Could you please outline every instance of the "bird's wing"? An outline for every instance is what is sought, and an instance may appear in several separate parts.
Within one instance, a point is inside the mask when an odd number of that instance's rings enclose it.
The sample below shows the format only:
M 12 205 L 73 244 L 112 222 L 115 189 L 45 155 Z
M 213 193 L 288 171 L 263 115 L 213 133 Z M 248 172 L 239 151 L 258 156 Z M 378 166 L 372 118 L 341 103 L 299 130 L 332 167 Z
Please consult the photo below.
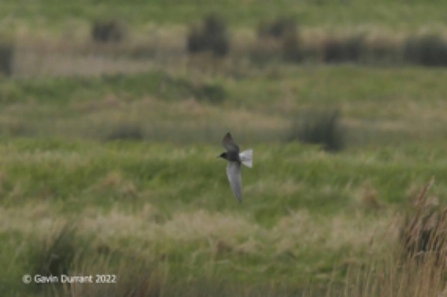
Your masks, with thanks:
M 239 148 L 234 141 L 230 133 L 227 133 L 224 137 L 222 141 L 222 144 L 225 149 L 229 152 L 239 152 Z
M 242 202 L 242 192 L 241 171 L 241 164 L 238 162 L 228 162 L 227 169 L 227 174 L 230 185 L 233 192 L 236 197 L 239 201 L 240 202 Z

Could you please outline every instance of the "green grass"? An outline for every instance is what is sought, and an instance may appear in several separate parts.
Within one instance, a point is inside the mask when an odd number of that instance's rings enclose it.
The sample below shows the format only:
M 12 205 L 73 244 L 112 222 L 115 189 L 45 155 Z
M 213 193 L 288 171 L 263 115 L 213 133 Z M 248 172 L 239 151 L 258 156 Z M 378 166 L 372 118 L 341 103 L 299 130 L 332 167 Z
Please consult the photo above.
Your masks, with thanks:
M 366 289 L 363 282 L 385 289 L 399 288 L 414 271 L 415 278 L 425 273 L 410 265 L 408 276 L 400 263 L 385 267 L 369 265 L 396 251 L 402 215 L 423 185 L 434 176 L 436 181 L 430 192 L 444 206 L 447 192 L 446 113 L 445 69 L 397 65 L 391 67 L 357 65 L 287 64 L 277 61 L 260 66 L 251 63 L 243 50 L 220 62 L 206 57 L 186 58 L 181 47 L 186 28 L 211 11 L 219 11 L 227 20 L 240 48 L 249 45 L 259 21 L 283 15 L 297 17 L 307 41 L 324 32 L 355 32 L 362 29 L 398 39 L 407 34 L 426 30 L 443 32 L 446 6 L 443 1 L 290 1 L 216 1 L 102 1 L 86 0 L 74 2 L 10 0 L 0 3 L 1 33 L 18 37 L 17 73 L 11 78 L 0 77 L 0 268 L 0 296 L 271 296 L 348 296 L 348 291 Z M 291 128 L 310 112 L 339 109 L 347 148 L 335 154 L 324 152 L 320 147 L 286 142 Z M 119 283 L 113 285 L 23 285 L 22 275 L 45 271 L 48 259 L 68 259 L 65 267 L 72 275 L 117 274 Z M 241 204 L 233 197 L 225 173 L 226 162 L 216 157 L 222 152 L 221 139 L 230 130 L 241 149 L 254 148 L 254 168 L 243 168 L 244 200 Z M 92 20 L 114 17 L 128 21 L 132 38 L 122 47 L 100 49 L 87 42 Z M 123 137 L 134 134 L 134 141 L 110 141 L 112 136 Z M 140 50 L 152 58 L 146 60 L 129 57 Z M 100 75 L 120 71 L 143 71 L 138 74 Z M 49 51 L 35 55 L 32 48 L 41 48 Z M 377 278 L 365 275 L 377 267 Z M 356 292 L 355 296 L 374 297 Z M 432 283 L 422 280 L 427 288 Z
M 254 27 L 263 19 L 273 18 L 279 15 L 291 15 L 297 17 L 302 25 L 314 27 L 351 27 L 357 25 L 366 25 L 404 29 L 428 26 L 438 27 L 445 25 L 445 18 L 442 12 L 445 8 L 445 4 L 441 1 L 369 1 L 361 0 L 339 1 L 293 1 L 289 0 L 277 1 L 274 5 L 270 2 L 261 0 L 241 2 L 230 0 L 192 2 L 183 0 L 169 1 L 112 1 L 95 1 L 91 0 L 68 3 L 61 3 L 57 1 L 42 1 L 38 2 L 26 0 L 22 1 L 3 1 L 1 5 L 1 17 L 9 17 L 14 22 L 28 24 L 29 27 L 63 30 L 68 20 L 92 20 L 98 18 L 109 18 L 114 17 L 121 18 L 129 22 L 134 26 L 143 28 L 148 24 L 155 23 L 165 25 L 182 25 L 195 23 L 206 14 L 212 11 L 217 11 L 227 18 L 232 26 Z
M 369 246 L 373 237 L 386 232 L 392 211 L 409 200 L 408 191 L 418 187 L 433 175 L 439 180 L 447 179 L 446 160 L 443 148 L 423 145 L 388 149 L 352 151 L 335 155 L 321 152 L 315 148 L 296 145 L 255 145 L 255 167 L 251 170 L 244 168 L 243 175 L 245 199 L 241 205 L 232 195 L 225 176 L 225 163 L 215 157 L 223 150 L 218 146 L 177 146 L 147 142 L 143 143 L 130 143 L 122 142 L 102 144 L 96 142 L 22 139 L 13 140 L 3 139 L 0 143 L 0 165 L 2 169 L 0 210 L 4 223 L 2 229 L 2 248 L 9 257 L 1 257 L 2 267 L 11 267 L 12 271 L 0 276 L 13 288 L 19 288 L 15 278 L 26 271 L 30 260 L 25 249 L 14 252 L 16 245 L 28 245 L 49 233 L 48 220 L 56 227 L 65 221 L 74 222 L 80 236 L 92 238 L 78 248 L 88 250 L 87 256 L 93 257 L 104 244 L 117 260 L 126 254 L 157 261 L 162 258 L 169 271 L 167 278 L 182 284 L 186 275 L 192 281 L 230 279 L 237 283 L 268 283 L 270 279 L 282 280 L 284 284 L 305 285 L 308 273 L 317 274 L 327 280 L 331 278 L 333 268 L 352 258 L 362 261 L 365 252 L 380 251 L 393 241 L 389 240 Z M 377 198 L 384 206 L 377 216 L 369 212 L 361 200 L 367 182 L 378 191 Z M 440 182 L 434 189 L 434 193 L 443 193 L 447 190 Z
M 349 66 L 289 66 L 283 65 L 261 70 L 254 67 L 246 69 L 244 78 L 236 80 L 231 74 L 218 73 L 211 76 L 202 74 L 188 76 L 188 71 L 195 74 L 199 70 L 192 68 L 184 69 L 180 67 L 169 72 L 155 71 L 130 75 L 112 75 L 95 78 L 46 78 L 19 80 L 0 80 L 1 107 L 0 118 L 2 125 L 0 130 L 3 135 L 107 139 L 130 127 L 138 130 L 142 138 L 176 143 L 217 142 L 221 134 L 228 130 L 234 131 L 249 142 L 281 141 L 286 138 L 294 122 L 311 110 L 340 109 L 342 124 L 347 127 L 347 146 L 361 146 L 423 141 L 438 142 L 445 134 L 446 119 L 443 83 L 447 78 L 444 70 L 415 67 L 384 68 Z M 213 93 L 207 94 L 209 88 L 218 89 L 221 99 L 215 101 Z M 269 71 L 274 71 L 277 78 L 272 80 Z
M 67 223 L 77 229 L 69 243 L 78 251 L 69 270 L 72 274 L 115 273 L 124 279 L 129 275 L 144 275 L 137 283 L 127 279 L 117 286 L 79 287 L 84 296 L 110 295 L 123 296 L 127 289 L 139 288 L 145 290 L 161 288 L 166 296 L 209 294 L 213 295 L 274 296 L 307 290 L 311 280 L 319 292 L 329 286 L 340 287 L 349 267 L 380 258 L 387 251 L 394 250 L 398 232 L 398 213 L 405 208 L 424 183 L 433 176 L 438 180 L 431 192 L 444 203 L 447 158 L 445 152 L 444 70 L 414 67 L 386 68 L 342 66 L 277 65 L 267 69 L 247 68 L 241 80 L 223 71 L 210 75 L 195 68 L 152 71 L 140 74 L 81 78 L 4 79 L 0 81 L 2 134 L 0 141 L 0 265 L 7 268 L 0 273 L 0 294 L 42 296 L 66 292 L 66 287 L 24 287 L 20 278 L 51 255 L 51 241 Z M 285 142 L 285 137 L 295 119 L 310 109 L 323 109 L 339 107 L 347 134 L 347 149 L 335 154 L 325 153 L 318 147 Z M 243 168 L 244 202 L 240 205 L 232 194 L 225 175 L 225 162 L 216 158 L 222 151 L 221 138 L 230 130 L 242 149 L 254 148 L 254 169 Z M 107 135 L 129 125 L 141 128 L 144 138 L 138 141 L 107 141 Z M 222 103 L 197 98 L 198 91 L 209 85 L 218 86 L 226 94 Z M 274 71 L 276 80 L 271 78 L 270 71 Z

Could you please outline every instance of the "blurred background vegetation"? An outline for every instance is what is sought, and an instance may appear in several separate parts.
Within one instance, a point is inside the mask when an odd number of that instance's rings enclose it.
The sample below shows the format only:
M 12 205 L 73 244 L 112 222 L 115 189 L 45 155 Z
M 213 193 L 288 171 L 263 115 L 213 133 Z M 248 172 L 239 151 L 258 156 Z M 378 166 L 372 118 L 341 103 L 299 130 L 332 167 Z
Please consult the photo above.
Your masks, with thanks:
M 445 83 L 447 79 L 447 1 L 286 0 L 147 1 L 6 1 L 0 2 L 0 267 L 0 296 L 324 296 L 445 296 L 445 249 L 447 173 L 447 107 Z M 225 163 L 215 158 L 222 152 L 221 139 L 229 130 L 242 149 L 254 148 L 254 169 L 243 169 L 244 201 L 241 205 L 233 197 L 225 175 Z M 22 275 L 117 274 L 117 284 L 22 284 Z

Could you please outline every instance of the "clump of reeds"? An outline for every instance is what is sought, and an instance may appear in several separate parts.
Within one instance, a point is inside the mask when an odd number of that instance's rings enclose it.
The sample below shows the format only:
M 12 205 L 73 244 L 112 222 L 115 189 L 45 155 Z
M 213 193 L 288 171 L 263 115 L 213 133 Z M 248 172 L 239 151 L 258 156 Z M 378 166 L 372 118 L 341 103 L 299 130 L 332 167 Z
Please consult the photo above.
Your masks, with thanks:
M 325 150 L 334 152 L 342 150 L 345 146 L 345 139 L 340 122 L 340 113 L 338 110 L 321 112 L 311 111 L 299 121 L 295 120 L 292 125 L 288 138 L 289 141 L 293 141 L 297 140 L 303 143 L 316 144 L 322 145 Z
M 262 21 L 258 27 L 258 40 L 252 51 L 252 57 L 255 61 L 259 62 L 271 60 L 275 56 L 279 56 L 286 61 L 291 62 L 299 62 L 303 60 L 302 46 L 297 22 L 294 18 L 282 16 L 270 21 Z
M 209 14 L 204 20 L 201 26 L 193 26 L 187 36 L 187 49 L 189 53 L 197 53 L 205 51 L 211 51 L 214 55 L 222 57 L 227 55 L 230 49 L 230 40 L 226 22 L 222 17 L 216 14 Z
M 322 60 L 327 63 L 355 62 L 360 62 L 361 58 L 365 55 L 366 50 L 364 37 L 361 35 L 354 35 L 349 37 L 341 38 L 334 38 L 336 37 L 329 38 L 323 43 L 323 47 L 322 51 L 323 55 Z
M 105 43 L 112 42 L 117 43 L 123 41 L 127 37 L 128 33 L 127 26 L 125 22 L 121 20 L 114 19 L 110 20 L 97 20 L 93 23 L 92 28 L 92 32 L 91 32 L 93 40 L 97 42 L 101 42 Z
M 295 19 L 290 17 L 281 16 L 271 21 L 261 21 L 258 27 L 258 38 L 269 38 L 271 37 L 280 39 L 290 32 L 297 30 L 297 23 Z
M 439 36 L 432 34 L 429 34 L 421 36 L 411 36 L 407 38 L 403 46 L 403 52 L 405 60 L 410 63 L 419 64 L 426 66 L 447 66 L 447 43 L 444 39 Z
M 8 77 L 12 75 L 13 74 L 14 62 L 14 46 L 12 42 L 0 42 L 0 76 L 3 75 Z
M 419 262 L 424 260 L 428 255 L 436 260 L 435 264 L 444 267 L 447 254 L 447 207 L 441 207 L 436 197 L 427 195 L 434 182 L 432 178 L 424 187 L 415 198 L 413 204 L 406 213 L 405 219 L 400 231 L 400 243 L 402 247 L 403 257 L 416 260 Z
M 58 276 L 62 274 L 67 274 L 72 266 L 76 255 L 80 249 L 78 249 L 76 233 L 76 229 L 68 225 L 65 225 L 57 232 L 44 241 L 35 246 L 34 247 L 31 254 L 31 267 L 34 273 L 47 276 L 51 275 Z
M 431 179 L 416 196 L 410 208 L 405 211 L 405 216 L 400 227 L 400 233 L 395 248 L 387 249 L 388 254 L 383 255 L 380 259 L 366 265 L 350 267 L 346 277 L 341 296 L 349 297 L 407 297 L 446 296 L 446 251 L 447 243 L 446 239 L 447 231 L 447 207 L 440 207 L 435 198 L 427 194 L 435 179 Z

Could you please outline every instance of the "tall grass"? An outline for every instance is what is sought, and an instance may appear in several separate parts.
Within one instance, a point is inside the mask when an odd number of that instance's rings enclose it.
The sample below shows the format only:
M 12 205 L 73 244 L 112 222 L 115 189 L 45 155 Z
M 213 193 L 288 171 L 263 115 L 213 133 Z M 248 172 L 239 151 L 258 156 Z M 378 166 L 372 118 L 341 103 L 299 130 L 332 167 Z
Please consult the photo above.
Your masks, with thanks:
M 72 226 L 64 225 L 57 233 L 53 234 L 43 242 L 34 247 L 31 252 L 32 254 L 31 258 L 32 270 L 33 274 L 46 275 L 56 275 L 67 274 L 70 270 L 76 256 L 77 251 L 82 250 L 77 247 L 75 241 L 76 231 Z
M 214 69 L 213 74 L 227 76 L 231 72 L 236 79 L 242 73 L 260 71 L 258 66 L 273 65 L 281 67 L 290 62 L 323 63 L 354 63 L 362 65 L 383 65 L 399 67 L 405 64 L 413 64 L 431 67 L 444 67 L 446 63 L 444 58 L 446 40 L 442 35 L 430 34 L 417 36 L 401 34 L 397 37 L 386 34 L 370 33 L 366 31 L 362 33 L 347 31 L 343 34 L 336 35 L 315 30 L 310 30 L 303 33 L 303 29 L 282 29 L 280 39 L 269 34 L 265 37 L 255 39 L 245 37 L 232 39 L 234 51 L 230 53 L 230 41 L 227 25 L 218 17 L 210 15 L 201 26 L 194 27 L 186 34 L 177 30 L 157 29 L 153 35 L 123 43 L 97 43 L 89 41 L 56 41 L 48 39 L 39 40 L 24 38 L 12 49 L 10 45 L 6 45 L 9 49 L 4 49 L 5 75 L 21 77 L 60 76 L 99 76 L 103 74 L 144 72 L 153 69 L 174 69 L 174 71 L 197 70 L 204 64 Z M 212 57 L 227 57 L 227 59 L 215 59 L 207 60 L 207 54 L 191 55 L 187 53 L 211 52 Z M 241 30 L 238 34 L 242 36 L 248 34 Z M 228 65 L 233 65 L 232 71 L 228 71 Z M 188 40 L 185 48 L 184 37 Z M 247 65 L 247 59 L 252 62 Z
M 14 62 L 15 48 L 12 42 L 6 42 L 2 40 L 0 40 L 0 77 L 4 76 L 8 77 L 12 75 L 14 70 Z
M 431 34 L 432 35 L 418 36 L 420 37 L 411 36 L 407 38 L 403 47 L 404 57 L 408 62 L 422 65 L 427 66 L 434 66 L 443 67 L 447 66 L 447 41 L 443 38 L 439 36 Z
M 403 262 L 390 256 L 385 260 L 376 262 L 364 267 L 351 267 L 346 278 L 344 286 L 342 290 L 342 294 L 329 294 L 330 296 L 377 297 L 381 296 L 392 297 L 397 297 L 412 296 L 416 297 L 431 296 L 440 296 L 444 293 L 446 282 L 444 277 L 445 269 L 436 265 L 435 257 L 431 256 L 427 256 L 422 262 L 417 263 L 412 259 L 407 259 Z
M 230 39 L 226 23 L 220 15 L 214 14 L 209 14 L 203 21 L 203 25 L 192 27 L 187 37 L 187 49 L 189 53 L 196 53 L 206 51 L 211 51 L 215 56 L 222 57 L 227 55 L 230 49 Z
M 312 111 L 308 112 L 301 120 L 295 120 L 292 125 L 291 131 L 288 137 L 289 142 L 290 141 L 298 140 L 304 143 L 317 144 L 322 145 L 325 150 L 334 152 L 339 151 L 344 148 L 346 139 L 343 133 L 345 132 L 341 126 L 339 117 L 341 113 L 337 110 L 331 111 L 318 112 Z
M 347 38 L 330 38 L 325 41 L 323 47 L 322 60 L 327 63 L 331 63 L 350 62 L 358 63 L 364 54 L 365 52 L 365 44 L 363 36 L 351 36 Z
M 94 41 L 99 42 L 113 42 L 118 43 L 123 41 L 126 39 L 128 30 L 125 22 L 118 20 L 110 20 L 106 21 L 98 20 L 93 23 L 92 28 L 92 37 Z
M 447 269 L 445 260 L 447 220 L 445 218 L 446 209 L 440 207 L 428 193 L 434 182 L 433 177 L 421 190 L 416 196 L 411 206 L 403 212 L 404 219 L 400 221 L 400 235 L 396 240 L 393 248 L 389 250 L 382 260 L 372 262 L 366 267 L 355 267 L 348 272 L 343 296 L 369 297 L 384 296 L 396 297 L 411 296 L 419 297 L 426 296 L 444 296 L 447 283 L 445 275 Z
M 296 144 L 254 145 L 258 169 L 243 172 L 245 202 L 243 208 L 234 200 L 225 175 L 225 165 L 215 158 L 221 150 L 220 146 L 162 144 L 155 142 L 112 142 L 104 143 L 43 139 L 2 139 L 0 152 L 9 158 L 0 158 L 1 168 L 0 231 L 2 252 L 0 262 L 7 269 L 0 272 L 5 285 L 0 286 L 1 292 L 28 293 L 19 276 L 30 272 L 29 265 L 37 266 L 41 272 L 53 265 L 55 273 L 67 272 L 72 275 L 95 274 L 117 274 L 122 282 L 114 286 L 80 285 L 58 286 L 55 290 L 73 294 L 91 296 L 103 294 L 125 295 L 137 288 L 143 295 L 180 296 L 214 295 L 221 296 L 287 296 L 306 292 L 307 281 L 312 278 L 319 294 L 332 280 L 338 293 L 348 266 L 353 271 L 360 265 L 358 276 L 370 270 L 367 259 L 376 259 L 397 247 L 400 225 L 389 226 L 393 222 L 394 210 L 402 206 L 406 188 L 434 173 L 438 176 L 445 174 L 442 166 L 434 166 L 428 173 L 426 163 L 434 156 L 442 165 L 445 160 L 443 146 L 411 147 L 349 151 L 338 154 L 325 154 L 314 148 Z M 373 184 L 383 207 L 372 212 L 365 211 L 365 206 L 361 203 L 367 180 Z M 76 232 L 48 232 L 48 226 L 60 226 L 67 220 L 76 223 Z M 238 144 L 243 148 L 250 144 L 242 137 Z M 442 193 L 442 184 L 434 193 Z

